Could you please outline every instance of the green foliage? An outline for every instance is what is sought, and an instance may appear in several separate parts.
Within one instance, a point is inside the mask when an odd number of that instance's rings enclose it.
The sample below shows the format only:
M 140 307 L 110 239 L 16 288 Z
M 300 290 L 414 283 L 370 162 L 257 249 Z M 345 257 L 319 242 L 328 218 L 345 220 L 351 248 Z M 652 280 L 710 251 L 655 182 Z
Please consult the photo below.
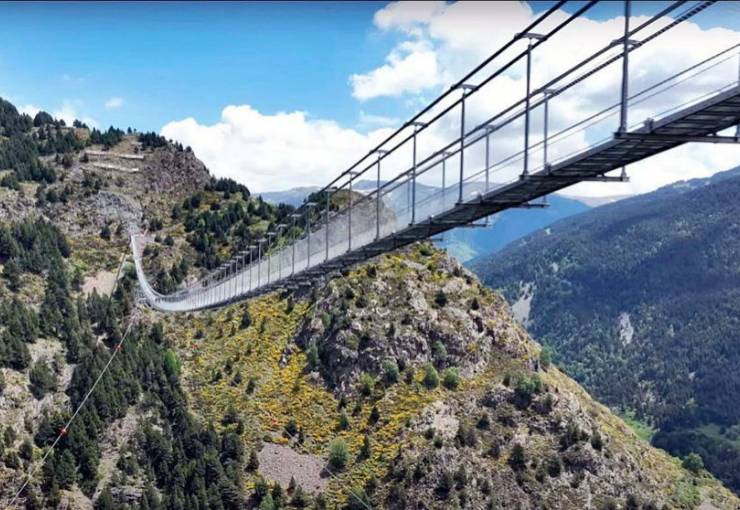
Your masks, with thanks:
M 317 370 L 320 366 L 320 362 L 321 364 L 318 348 L 315 342 L 311 342 L 306 353 L 308 366 L 310 370 Z
M 424 386 L 428 389 L 432 389 L 436 388 L 439 384 L 439 376 L 434 366 L 428 363 L 424 368 L 424 376 L 422 382 Z
M 346 442 L 341 438 L 335 438 L 329 445 L 329 463 L 332 468 L 336 470 L 341 470 L 345 468 L 349 460 L 349 450 Z
M 684 457 L 682 462 L 682 466 L 686 469 L 696 474 L 697 473 L 704 469 L 704 464 L 701 456 L 693 452 Z
M 440 308 L 445 307 L 448 301 L 448 299 L 446 293 L 442 290 L 441 289 L 436 292 L 434 300 L 435 305 Z
M 740 421 L 740 355 L 737 319 L 740 315 L 740 285 L 736 279 L 740 246 L 736 224 L 740 206 L 735 198 L 740 194 L 740 171 L 735 169 L 683 187 L 673 186 L 594 209 L 551 226 L 552 235 L 539 231 L 509 249 L 472 265 L 474 270 L 488 286 L 502 290 L 510 304 L 522 297 L 521 282 L 532 282 L 535 289 L 527 329 L 544 344 L 555 348 L 555 361 L 598 399 L 614 409 L 638 409 L 640 420 L 652 427 L 638 427 L 639 434 L 678 457 L 693 451 L 701 453 L 707 468 L 737 492 L 740 488 L 740 448 L 721 434 L 705 434 L 706 427 L 728 427 Z M 643 392 L 633 391 L 638 387 L 649 387 L 652 398 L 646 401 Z
M 529 376 L 524 376 L 519 379 L 514 393 L 515 403 L 519 408 L 525 409 L 530 405 L 536 395 L 540 393 L 543 389 L 543 384 L 541 378 L 536 374 Z
M 452 390 L 457 389 L 460 383 L 460 379 L 459 370 L 455 367 L 451 367 L 444 370 L 442 379 L 442 383 L 445 388 Z
M 50 369 L 46 363 L 39 361 L 34 364 L 29 373 L 30 385 L 30 391 L 36 399 L 42 399 L 47 393 L 56 389 L 57 382 L 54 372 Z
M 369 435 L 366 434 L 363 439 L 363 443 L 359 455 L 361 459 L 369 459 L 372 453 L 372 448 Z
M 525 452 L 523 446 L 517 443 L 513 447 L 510 455 L 508 461 L 509 466 L 516 472 L 520 472 L 526 470 L 526 463 L 527 461 Z
M 540 365 L 544 370 L 548 370 L 550 368 L 552 361 L 552 350 L 547 346 L 543 346 L 540 352 L 539 359 Z
M 252 318 L 249 312 L 248 306 L 245 306 L 244 309 L 242 317 L 240 323 L 240 327 L 241 329 L 245 329 L 251 326 L 252 322 Z
M 400 375 L 398 364 L 393 360 L 388 359 L 384 361 L 382 365 L 383 376 L 383 380 L 388 384 L 394 384 L 398 382 Z
M 435 358 L 436 362 L 441 364 L 445 362 L 447 358 L 447 351 L 445 345 L 439 340 L 435 340 L 431 346 L 432 352 Z
M 372 392 L 374 388 L 375 382 L 374 378 L 368 373 L 364 372 L 359 376 L 359 385 L 360 393 L 368 397 Z
M 346 430 L 350 427 L 349 418 L 345 410 L 341 409 L 339 417 L 337 427 L 340 430 Z

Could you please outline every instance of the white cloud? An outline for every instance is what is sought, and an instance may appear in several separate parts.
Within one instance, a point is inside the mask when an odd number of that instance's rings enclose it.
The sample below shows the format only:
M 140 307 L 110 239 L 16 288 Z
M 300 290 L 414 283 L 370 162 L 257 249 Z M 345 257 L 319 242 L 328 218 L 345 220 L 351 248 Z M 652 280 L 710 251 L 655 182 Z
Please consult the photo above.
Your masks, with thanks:
M 109 110 L 114 109 L 120 108 L 124 103 L 124 99 L 120 97 L 110 97 L 104 104 L 105 108 Z
M 18 111 L 23 114 L 26 114 L 32 117 L 34 117 L 41 109 L 38 107 L 32 104 L 27 104 L 18 107 Z
M 225 107 L 219 122 L 206 126 L 191 118 L 166 124 L 161 134 L 191 146 L 216 175 L 233 177 L 259 192 L 326 183 L 362 155 L 403 120 L 360 111 L 358 128 L 372 130 L 366 135 L 327 119 L 313 119 L 303 112 L 264 114 L 247 105 Z M 420 108 L 526 26 L 534 16 L 528 5 L 518 2 L 392 3 L 375 14 L 374 21 L 378 30 L 400 34 L 401 39 L 378 68 L 350 76 L 351 94 L 361 102 L 378 97 L 393 97 L 401 112 Z M 691 22 L 685 22 L 632 53 L 630 89 L 633 93 L 736 42 L 740 34 L 723 28 L 705 29 Z M 584 183 L 567 193 L 592 196 L 646 192 L 673 181 L 707 175 L 740 164 L 740 155 L 734 147 L 688 145 L 630 166 L 631 183 L 615 185 Z M 533 53 L 533 89 L 621 35 L 623 21 L 619 17 L 605 20 L 581 18 Z M 549 122 L 551 135 L 617 101 L 621 69 L 618 63 L 551 101 Z M 735 59 L 630 109 L 631 122 L 641 121 L 737 77 L 737 63 Z M 523 97 L 525 85 L 522 65 L 516 65 L 468 100 L 467 127 L 474 126 Z M 581 150 L 614 133 L 617 117 L 612 117 L 550 145 L 550 161 Z M 455 109 L 438 124 L 419 135 L 419 161 L 456 138 L 459 133 L 459 109 Z M 495 162 L 521 151 L 523 144 L 522 121 L 495 133 L 492 144 Z M 466 176 L 483 168 L 482 144 L 465 152 Z M 521 173 L 521 160 L 515 160 L 494 173 L 493 182 L 509 181 Z M 384 165 L 384 171 L 409 169 L 410 150 Z M 532 112 L 531 144 L 541 141 L 542 110 Z M 523 42 L 486 68 L 489 72 L 523 50 Z M 536 148 L 531 156 L 533 170 L 542 165 L 542 155 Z M 568 15 L 559 11 L 547 22 L 550 28 Z M 633 27 L 648 18 L 633 18 Z
M 420 97 L 432 97 L 454 82 L 507 41 L 535 18 L 530 7 L 524 2 L 438 2 L 416 3 L 396 2 L 375 13 L 374 22 L 378 30 L 399 33 L 403 38 L 388 55 L 384 64 L 363 74 L 351 75 L 352 95 L 363 101 L 379 97 L 402 97 L 405 104 L 417 105 Z M 740 33 L 722 28 L 707 29 L 687 20 L 631 54 L 630 92 L 637 92 L 739 41 Z M 617 186 L 589 183 L 580 185 L 574 193 L 596 195 L 644 192 L 676 180 L 706 175 L 740 164 L 740 154 L 731 147 L 703 146 L 692 144 L 633 165 L 630 184 Z M 603 20 L 582 17 L 533 53 L 533 89 L 620 36 L 624 21 L 619 17 Z M 614 103 L 618 97 L 622 67 L 617 62 L 551 102 L 549 125 L 552 134 Z M 737 79 L 737 56 L 729 61 L 665 92 L 630 108 L 630 122 L 635 123 L 650 117 L 659 117 L 665 110 Z M 516 65 L 469 99 L 467 126 L 476 125 L 524 96 L 525 84 L 522 65 Z M 550 160 L 580 150 L 613 133 L 618 120 L 614 116 L 549 147 Z M 521 122 L 495 134 L 496 160 L 521 150 L 523 139 Z M 459 130 L 458 112 L 449 116 L 434 135 L 441 140 L 452 141 Z M 497 59 L 471 81 L 477 83 L 497 67 L 523 50 L 526 43 L 522 42 Z M 534 111 L 532 121 L 532 143 L 541 140 L 542 112 Z M 500 171 L 500 178 L 507 181 L 521 171 L 521 163 L 517 162 Z M 565 12 L 557 12 L 539 31 L 544 32 L 567 17 Z M 473 168 L 482 161 L 473 149 L 471 157 L 465 156 Z M 673 20 L 665 18 L 638 39 Z M 646 21 L 648 17 L 633 17 L 632 27 Z M 541 155 L 533 154 L 534 168 L 541 164 Z
M 50 113 L 54 118 L 63 119 L 67 125 L 71 125 L 75 120 L 79 120 L 92 128 L 98 127 L 98 122 L 93 118 L 89 116 L 80 115 L 79 111 L 83 106 L 83 102 L 80 100 L 64 100 L 60 108 L 59 108 Z
M 441 12 L 445 9 L 445 1 L 419 1 L 417 2 L 393 2 L 374 14 L 374 24 L 382 30 L 399 29 L 409 32 L 414 32 L 420 23 L 429 23 L 433 17 Z
M 408 93 L 418 93 L 442 83 L 442 76 L 438 68 L 437 56 L 429 44 L 423 41 L 407 41 L 400 44 L 388 55 L 386 64 L 365 74 L 353 74 L 350 78 L 354 97 L 360 100 L 365 100 L 380 96 L 398 96 Z
M 236 106 L 232 105 L 223 109 L 220 121 L 212 125 L 202 125 L 192 118 L 168 123 L 161 130 L 162 135 L 192 147 L 195 153 L 217 176 L 233 178 L 245 184 L 254 192 L 270 191 L 310 185 L 325 184 L 366 152 L 371 146 L 389 133 L 388 129 L 379 129 L 364 135 L 352 129 L 343 128 L 334 121 L 309 118 L 305 112 L 278 113 L 273 115 L 266 115 L 247 105 Z
M 402 124 L 402 120 L 397 117 L 392 117 L 379 115 L 368 113 L 363 110 L 360 111 L 359 125 L 364 128 L 381 127 L 398 127 Z

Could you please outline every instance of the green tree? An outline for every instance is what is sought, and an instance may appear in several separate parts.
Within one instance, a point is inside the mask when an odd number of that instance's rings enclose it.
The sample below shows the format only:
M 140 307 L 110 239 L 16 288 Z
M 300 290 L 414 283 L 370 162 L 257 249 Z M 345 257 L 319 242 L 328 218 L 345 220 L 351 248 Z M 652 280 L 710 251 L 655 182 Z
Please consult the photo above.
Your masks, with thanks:
M 442 384 L 448 389 L 452 390 L 457 389 L 460 383 L 459 369 L 451 367 L 444 370 Z
M 508 460 L 509 465 L 514 471 L 518 472 L 522 471 L 526 469 L 526 457 L 525 452 L 523 446 L 517 443 L 512 448 L 512 450 Z
M 46 363 L 39 361 L 34 364 L 29 373 L 30 385 L 30 390 L 36 399 L 42 399 L 48 392 L 56 389 L 56 376 Z
M 10 259 L 5 263 L 3 270 L 3 277 L 8 281 L 8 287 L 11 291 L 15 292 L 19 290 L 21 285 L 20 277 L 21 275 L 21 271 L 17 263 L 14 259 Z
M 704 469 L 704 465 L 702 457 L 698 454 L 694 452 L 690 453 L 683 459 L 682 464 L 683 467 L 688 470 L 695 474 L 699 473 L 700 471 Z
M 394 384 L 398 381 L 400 376 L 399 369 L 397 363 L 393 360 L 388 359 L 384 361 L 382 365 L 383 373 L 383 380 L 388 384 Z
M 424 386 L 428 389 L 432 389 L 436 388 L 439 384 L 439 376 L 436 370 L 432 364 L 427 364 L 424 369 L 424 373 L 423 382 Z
M 347 444 L 342 438 L 335 438 L 329 445 L 329 463 L 332 468 L 336 470 L 342 470 L 347 465 L 349 458 L 349 452 Z

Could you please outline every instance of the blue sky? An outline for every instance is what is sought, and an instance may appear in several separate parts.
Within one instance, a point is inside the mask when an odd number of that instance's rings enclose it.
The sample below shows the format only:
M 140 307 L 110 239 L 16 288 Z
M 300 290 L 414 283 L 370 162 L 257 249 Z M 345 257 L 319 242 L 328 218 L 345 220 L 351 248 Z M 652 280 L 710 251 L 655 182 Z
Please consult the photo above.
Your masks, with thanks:
M 59 110 L 66 99 L 80 116 L 92 117 L 102 125 L 130 126 L 158 130 L 170 120 L 192 116 L 205 123 L 216 121 L 224 105 L 248 103 L 266 112 L 303 110 L 318 118 L 332 118 L 348 126 L 358 122 L 361 105 L 351 97 L 348 76 L 377 66 L 400 38 L 395 34 L 382 33 L 373 26 L 373 14 L 387 2 L 315 3 L 202 3 L 128 2 L 28 3 L 0 3 L 3 29 L 0 33 L 0 92 L 20 105 L 31 104 L 50 111 Z M 606 2 L 592 11 L 597 19 L 621 14 L 621 2 Z M 379 98 L 372 105 L 375 114 L 398 116 L 399 106 Z M 739 19 L 719 14 L 701 19 L 704 24 L 740 24 Z M 120 108 L 105 109 L 105 102 L 111 98 L 123 98 Z M 635 14 L 652 11 L 655 7 L 637 2 L 634 7 Z M 546 8 L 553 2 L 533 2 L 535 12 Z M 580 1 L 567 9 L 574 10 Z
M 303 160 L 306 154 L 343 152 L 327 141 L 255 171 L 264 161 L 241 160 L 231 153 L 226 162 L 216 160 L 224 145 L 242 142 L 228 139 L 205 148 L 195 144 L 201 138 L 216 138 L 226 127 L 235 130 L 233 122 L 264 123 L 279 134 L 283 119 L 278 112 L 303 112 L 304 117 L 287 119 L 300 129 L 327 131 L 334 139 L 350 141 L 346 157 L 326 157 L 319 172 L 310 168 L 295 184 L 312 184 L 342 170 L 342 164 L 381 135 L 379 129 L 398 124 L 449 85 L 449 79 L 481 59 L 480 53 L 451 51 L 456 37 L 465 37 L 465 17 L 452 31 L 445 19 L 467 9 L 472 23 L 478 15 L 469 5 L 458 9 L 450 3 L 433 8 L 436 22 L 429 22 L 419 4 L 394 9 L 385 2 L 284 3 L 270 2 L 234 3 L 99 2 L 57 3 L 0 3 L 0 94 L 28 112 L 40 108 L 62 117 L 72 115 L 105 128 L 109 125 L 159 131 L 168 126 L 217 172 L 262 187 L 261 179 Z M 373 72 L 386 66 L 410 56 L 429 57 L 439 68 L 399 95 L 377 92 L 361 99 L 352 75 L 372 78 Z M 740 33 L 740 7 L 722 2 L 691 21 L 704 31 L 721 26 Z M 622 2 L 603 2 L 587 14 L 592 21 L 607 21 L 622 15 Z M 503 25 L 504 11 L 528 11 L 521 8 L 491 4 L 482 12 L 491 19 L 491 34 Z M 385 25 L 375 15 L 416 9 L 413 30 L 397 20 Z M 668 2 L 633 2 L 633 16 L 655 12 Z M 528 4 L 535 13 L 548 8 L 553 2 L 535 2 Z M 240 120 L 223 122 L 226 107 L 242 107 L 231 112 Z M 171 123 L 193 118 L 188 130 Z M 571 2 L 565 10 L 574 11 L 583 2 Z M 432 23 L 437 23 L 448 31 L 441 36 Z M 705 162 L 703 172 L 718 162 Z
M 17 104 L 32 104 L 54 111 L 64 99 L 81 102 L 76 110 L 103 123 L 157 130 L 170 120 L 193 115 L 206 123 L 215 120 L 225 104 L 248 102 L 266 111 L 302 109 L 321 117 L 330 116 L 344 122 L 353 122 L 357 114 L 355 102 L 348 92 L 347 77 L 353 72 L 376 65 L 393 46 L 393 39 L 380 37 L 372 29 L 372 15 L 383 3 L 322 4 L 236 3 L 100 3 L 0 3 L 3 29 L 0 33 L 0 93 L 11 96 Z M 111 97 L 122 97 L 125 103 L 114 111 L 106 110 L 103 103 Z

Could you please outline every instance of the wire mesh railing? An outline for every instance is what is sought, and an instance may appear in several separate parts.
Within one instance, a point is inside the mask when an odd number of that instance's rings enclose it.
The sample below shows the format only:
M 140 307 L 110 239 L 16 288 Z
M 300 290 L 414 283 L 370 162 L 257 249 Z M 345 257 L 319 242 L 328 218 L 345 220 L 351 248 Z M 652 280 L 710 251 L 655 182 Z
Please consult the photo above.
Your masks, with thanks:
M 629 58 L 672 29 L 700 13 L 714 2 L 676 1 L 630 29 L 629 2 L 625 2 L 625 24 L 621 33 L 604 34 L 602 47 L 574 63 L 564 61 L 563 68 L 540 72 L 532 64 L 537 51 L 545 51 L 557 35 L 570 37 L 571 23 L 592 7 L 595 2 L 585 2 L 570 15 L 549 18 L 556 11 L 549 10 L 468 75 L 318 193 L 318 202 L 307 202 L 294 212 L 291 225 L 280 225 L 206 277 L 184 289 L 164 297 L 149 285 L 139 263 L 137 269 L 143 292 L 152 305 L 166 311 L 186 311 L 217 306 L 303 277 L 315 270 L 329 269 L 333 260 L 362 250 L 367 246 L 443 214 L 461 204 L 474 201 L 534 172 L 545 170 L 614 137 L 614 133 L 631 129 L 693 104 L 708 96 L 738 85 L 740 41 L 725 48 L 711 47 L 682 71 L 653 70 L 630 79 Z M 507 71 L 524 72 L 525 97 L 503 107 L 494 97 Z M 613 97 L 606 107 L 584 103 L 583 98 L 592 95 L 595 86 L 601 96 Z M 138 238 L 131 239 L 136 260 L 140 260 Z M 302 235 L 294 239 L 287 235 L 301 228 Z M 636 93 L 629 94 L 630 85 L 641 85 Z

